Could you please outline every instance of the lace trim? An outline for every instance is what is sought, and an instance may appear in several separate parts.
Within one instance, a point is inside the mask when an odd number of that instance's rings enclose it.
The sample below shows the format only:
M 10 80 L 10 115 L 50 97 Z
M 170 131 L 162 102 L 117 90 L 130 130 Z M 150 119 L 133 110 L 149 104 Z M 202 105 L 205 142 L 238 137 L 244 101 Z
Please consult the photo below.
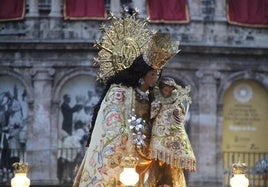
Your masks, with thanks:
M 181 156 L 174 154 L 167 153 L 164 151 L 160 151 L 162 150 L 153 149 L 150 154 L 151 158 L 159 159 L 160 160 L 166 162 L 166 163 L 171 165 L 175 167 L 178 167 L 184 169 L 188 171 L 196 171 L 196 160 L 194 157 L 183 155 L 185 156 Z

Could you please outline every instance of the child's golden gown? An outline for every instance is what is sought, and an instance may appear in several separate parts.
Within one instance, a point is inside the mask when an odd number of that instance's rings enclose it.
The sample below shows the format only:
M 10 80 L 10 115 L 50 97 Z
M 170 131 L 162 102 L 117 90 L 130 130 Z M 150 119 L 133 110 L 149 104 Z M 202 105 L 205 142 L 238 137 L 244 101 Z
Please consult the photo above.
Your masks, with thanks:
M 173 112 L 175 109 L 179 109 L 182 111 L 182 115 L 185 115 L 185 111 L 184 107 L 181 102 L 178 102 L 177 98 L 178 96 L 176 92 L 173 93 L 171 97 L 167 98 L 162 97 L 159 91 L 159 89 L 155 89 L 155 94 L 156 100 L 152 104 L 151 117 L 155 117 L 153 124 L 152 131 L 150 149 L 150 157 L 160 161 L 168 165 L 172 168 L 173 172 L 177 172 L 176 170 L 181 170 L 196 171 L 196 159 L 183 123 L 178 123 L 174 118 Z M 176 186 L 187 186 L 179 179 L 177 179 L 178 185 Z M 183 177 L 182 173 L 180 178 Z

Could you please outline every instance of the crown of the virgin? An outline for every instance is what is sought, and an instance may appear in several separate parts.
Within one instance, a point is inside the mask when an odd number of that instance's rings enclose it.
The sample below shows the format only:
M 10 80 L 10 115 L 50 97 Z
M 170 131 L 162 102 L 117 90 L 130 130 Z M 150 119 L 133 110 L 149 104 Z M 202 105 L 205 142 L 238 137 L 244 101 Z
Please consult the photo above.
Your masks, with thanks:
M 159 31 L 154 34 L 153 34 L 152 38 L 149 42 L 148 47 L 145 51 L 143 55 L 143 57 L 147 64 L 151 66 L 152 68 L 157 69 L 162 69 L 169 59 L 176 55 L 179 51 L 178 46 L 179 48 L 179 42 L 177 41 L 171 41 L 170 36 L 169 34 L 164 34 Z
M 99 66 L 99 71 L 97 79 L 104 82 L 110 77 L 123 70 L 131 66 L 134 60 L 139 56 L 143 54 L 144 59 L 146 63 L 150 66 L 155 69 L 161 69 L 168 59 L 175 55 L 178 51 L 178 42 L 174 42 L 170 41 L 169 35 L 166 35 L 159 32 L 154 33 L 147 28 L 147 24 L 148 22 L 144 19 L 137 19 L 138 11 L 134 10 L 132 15 L 127 14 L 126 9 L 122 9 L 122 18 L 119 18 L 110 13 L 109 18 L 110 22 L 111 21 L 110 25 L 101 25 L 99 29 L 103 32 L 103 36 L 101 41 L 96 41 L 95 45 L 99 50 L 98 57 L 94 58 L 94 65 Z

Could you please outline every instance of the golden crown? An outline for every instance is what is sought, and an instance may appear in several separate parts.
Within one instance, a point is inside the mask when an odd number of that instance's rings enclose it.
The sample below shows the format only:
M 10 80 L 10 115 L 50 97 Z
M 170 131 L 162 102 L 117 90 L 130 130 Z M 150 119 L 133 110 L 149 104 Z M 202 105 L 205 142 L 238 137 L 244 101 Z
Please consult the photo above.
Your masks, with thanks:
M 169 59 L 176 55 L 179 51 L 178 46 L 179 46 L 179 42 L 177 41 L 171 41 L 170 39 L 170 35 L 168 34 L 164 34 L 159 31 L 153 35 L 151 40 L 149 41 L 148 48 L 144 53 L 143 57 L 147 64 L 151 66 L 152 68 L 157 69 L 162 69 Z
M 22 162 L 16 162 L 12 164 L 12 166 L 14 170 L 15 173 L 26 173 L 26 175 L 29 169 L 29 167 L 28 163 Z
M 97 79 L 105 82 L 108 78 L 121 71 L 131 66 L 136 57 L 142 54 L 146 49 L 151 36 L 151 32 L 146 28 L 147 22 L 144 20 L 137 19 L 138 10 L 134 10 L 132 15 L 126 14 L 127 10 L 123 8 L 122 12 L 122 18 L 115 17 L 111 12 L 109 18 L 111 22 L 110 26 L 101 25 L 100 29 L 104 34 L 101 42 L 96 42 L 94 46 L 101 50 L 99 52 L 97 58 L 94 58 L 95 63 L 93 64 L 99 66 L 99 73 Z
M 123 9 L 121 12 L 122 14 L 122 18 L 115 17 L 111 12 L 109 16 L 109 20 L 111 20 L 111 24 L 109 26 L 101 25 L 100 29 L 104 35 L 101 42 L 97 40 L 94 46 L 100 49 L 98 57 L 94 58 L 94 65 L 99 66 L 99 71 L 97 79 L 104 82 L 110 77 L 119 72 L 131 66 L 134 60 L 139 56 L 143 54 L 144 59 L 146 63 L 150 66 L 155 69 L 161 69 L 164 65 L 168 59 L 175 55 L 178 51 L 178 42 L 174 42 L 170 41 L 170 36 L 159 32 L 153 33 L 146 27 L 148 22 L 144 19 L 137 19 L 138 11 L 134 10 L 132 15 L 126 14 L 127 10 Z
M 247 167 L 245 163 L 243 163 L 237 162 L 239 163 L 234 163 L 232 166 L 232 170 L 233 174 L 246 174 L 247 170 Z
M 125 157 L 124 157 L 122 161 L 121 165 L 126 168 L 132 168 L 136 167 L 137 163 L 138 165 L 139 159 L 140 158 L 130 155 Z

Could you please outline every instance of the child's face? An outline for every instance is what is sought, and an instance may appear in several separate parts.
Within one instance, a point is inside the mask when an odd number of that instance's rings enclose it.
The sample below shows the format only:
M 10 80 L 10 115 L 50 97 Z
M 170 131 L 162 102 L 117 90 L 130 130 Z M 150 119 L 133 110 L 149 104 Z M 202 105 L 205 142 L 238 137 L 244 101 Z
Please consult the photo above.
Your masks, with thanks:
M 164 98 L 170 97 L 174 88 L 170 86 L 165 86 L 161 89 L 161 93 Z

